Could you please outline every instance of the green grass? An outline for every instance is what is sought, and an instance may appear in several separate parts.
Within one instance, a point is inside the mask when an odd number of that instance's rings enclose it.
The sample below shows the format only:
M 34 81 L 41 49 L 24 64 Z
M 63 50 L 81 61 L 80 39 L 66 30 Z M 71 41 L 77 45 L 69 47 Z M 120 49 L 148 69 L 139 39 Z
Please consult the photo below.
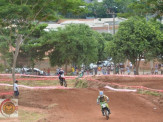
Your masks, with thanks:
M 76 88 L 87 88 L 88 86 L 88 85 L 87 81 L 83 80 L 77 79 L 75 85 Z
M 19 111 L 18 109 L 19 120 L 22 122 L 35 122 L 44 117 L 45 117 L 45 115 L 41 113 L 36 112 L 28 111 L 21 109 Z
M 42 113 L 36 112 L 31 111 L 22 109 L 19 108 L 18 111 L 18 118 L 14 118 L 14 120 L 13 119 L 11 118 L 0 118 L 0 122 L 2 120 L 3 121 L 7 121 L 11 120 L 11 121 L 12 122 L 12 119 L 13 121 L 16 120 L 14 121 L 23 122 L 37 122 L 39 120 L 44 118 L 45 116 L 46 118 L 46 115 Z
M 155 96 L 159 96 L 159 97 L 163 96 L 161 93 L 152 91 L 148 91 L 144 90 L 146 91 L 142 90 L 138 90 L 139 95 L 140 94 L 143 94 Z
M 32 86 L 30 87 L 39 86 L 60 86 L 59 80 L 44 80 L 40 81 L 19 81 L 19 85 Z M 76 81 L 77 80 L 68 79 L 67 81 L 66 79 L 68 86 L 69 87 L 74 87 L 74 85 Z M 13 87 L 4 86 L 0 86 L 4 88 L 3 89 L 7 90 L 11 90 L 12 88 Z M 11 84 L 12 86 L 12 82 L 8 81 L 2 83 L 8 84 Z

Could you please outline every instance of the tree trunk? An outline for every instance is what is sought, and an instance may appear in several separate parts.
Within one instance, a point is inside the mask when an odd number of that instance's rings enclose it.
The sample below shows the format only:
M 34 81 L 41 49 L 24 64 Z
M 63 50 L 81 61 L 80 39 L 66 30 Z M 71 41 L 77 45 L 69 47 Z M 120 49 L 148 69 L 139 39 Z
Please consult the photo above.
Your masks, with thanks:
M 15 76 L 15 69 L 17 61 L 17 59 L 19 52 L 20 46 L 23 40 L 22 35 L 18 35 L 18 37 L 16 41 L 16 44 L 15 51 L 11 52 L 13 53 L 13 62 L 12 73 L 13 85 L 13 89 L 14 87 L 14 83 L 16 79 Z
M 136 61 L 136 75 L 139 75 L 139 67 L 141 59 L 140 57 L 138 61 Z
M 68 65 L 66 61 L 65 68 L 65 73 L 67 76 L 67 65 Z

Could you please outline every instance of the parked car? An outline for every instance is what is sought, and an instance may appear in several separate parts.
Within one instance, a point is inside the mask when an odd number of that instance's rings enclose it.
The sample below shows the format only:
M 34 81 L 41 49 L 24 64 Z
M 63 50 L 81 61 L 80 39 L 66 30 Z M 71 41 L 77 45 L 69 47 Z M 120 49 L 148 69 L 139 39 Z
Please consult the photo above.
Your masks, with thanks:
M 97 64 L 92 63 L 89 65 L 90 69 L 92 69 L 97 68 Z
M 33 68 L 33 72 L 32 73 L 32 68 L 31 68 L 27 70 L 26 69 L 25 74 L 32 75 L 47 75 L 47 73 L 37 68 Z

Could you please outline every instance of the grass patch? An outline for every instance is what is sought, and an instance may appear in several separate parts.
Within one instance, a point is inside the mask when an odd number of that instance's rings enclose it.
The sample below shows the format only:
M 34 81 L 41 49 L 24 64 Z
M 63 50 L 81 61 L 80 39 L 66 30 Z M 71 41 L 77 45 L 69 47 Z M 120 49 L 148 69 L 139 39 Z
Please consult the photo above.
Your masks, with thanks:
M 161 97 L 163 95 L 161 93 L 152 91 L 148 91 L 144 90 L 146 91 L 142 90 L 138 90 L 139 95 L 140 94 L 144 94 L 148 95 L 157 96 Z
M 35 112 L 29 111 L 31 112 L 27 111 L 23 110 L 24 109 L 20 109 L 18 110 L 19 116 L 19 120 L 22 122 L 35 122 L 44 117 L 45 117 L 45 115 L 37 112 Z
M 75 85 L 76 88 L 87 88 L 88 86 L 88 85 L 87 81 L 83 80 L 77 79 Z

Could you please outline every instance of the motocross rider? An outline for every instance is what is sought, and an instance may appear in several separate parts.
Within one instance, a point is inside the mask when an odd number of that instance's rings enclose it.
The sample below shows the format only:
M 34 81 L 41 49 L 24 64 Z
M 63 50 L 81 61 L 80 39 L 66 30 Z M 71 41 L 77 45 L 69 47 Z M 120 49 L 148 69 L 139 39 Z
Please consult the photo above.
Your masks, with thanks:
M 61 79 L 61 75 L 64 74 L 64 70 L 61 69 L 63 68 L 60 68 L 58 73 L 60 81 Z
M 101 105 L 103 102 L 107 102 L 105 103 L 109 102 L 109 98 L 105 95 L 104 95 L 103 91 L 99 91 L 99 95 L 97 99 L 97 104 L 100 104 L 101 108 L 101 110 L 104 117 L 105 115 L 104 114 L 104 110 L 103 110 Z M 111 114 L 108 104 L 107 106 L 109 110 L 110 115 Z

